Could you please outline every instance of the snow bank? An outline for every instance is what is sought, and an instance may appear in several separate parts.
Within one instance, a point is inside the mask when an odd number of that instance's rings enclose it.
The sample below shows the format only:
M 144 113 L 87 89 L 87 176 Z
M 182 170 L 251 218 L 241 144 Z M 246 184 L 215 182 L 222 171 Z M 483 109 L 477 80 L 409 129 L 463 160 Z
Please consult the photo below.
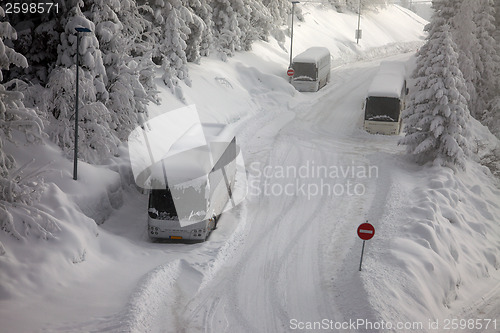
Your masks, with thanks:
M 119 174 L 105 167 L 97 167 L 78 161 L 78 181 L 73 180 L 73 163 L 67 160 L 56 146 L 49 142 L 38 145 L 25 145 L 20 147 L 6 141 L 5 148 L 7 153 L 15 155 L 20 166 L 33 160 L 20 176 L 35 174 L 37 175 L 32 181 L 42 184 L 43 191 L 39 201 L 30 206 L 17 203 L 8 208 L 13 218 L 12 229 L 8 232 L 0 232 L 0 242 L 3 246 L 3 252 L 0 256 L 0 300 L 6 301 L 50 289 L 65 279 L 67 273 L 77 273 L 76 266 L 88 259 L 88 254 L 97 250 L 99 230 L 98 224 L 103 223 L 113 210 L 118 208 L 123 204 L 122 187 Z M 16 142 L 22 142 L 22 138 L 18 137 Z
M 15 155 L 20 164 L 36 157 L 34 168 L 44 167 L 43 177 L 47 185 L 41 201 L 34 208 L 47 218 L 42 226 L 46 232 L 37 233 L 22 220 L 27 216 L 21 209 L 15 220 L 26 239 L 19 241 L 6 233 L 0 233 L 0 282 L 0 321 L 4 330 L 15 332 L 60 327 L 60 323 L 72 320 L 76 323 L 55 330 L 63 332 L 88 330 L 78 323 L 94 320 L 91 331 L 145 331 L 157 312 L 167 311 L 163 302 L 183 293 L 199 284 L 207 285 L 245 239 L 244 224 L 221 224 L 209 245 L 197 247 L 167 247 L 162 244 L 151 244 L 146 241 L 145 226 L 146 199 L 133 191 L 113 218 L 112 227 L 108 219 L 102 226 L 97 224 L 107 219 L 111 211 L 121 206 L 123 187 L 133 183 L 133 176 L 128 161 L 127 149 L 120 148 L 120 157 L 108 159 L 105 167 L 96 167 L 79 162 L 79 181 L 72 181 L 72 165 L 53 144 L 47 143 L 41 146 L 6 147 L 7 152 Z M 287 83 L 286 70 L 289 62 L 288 41 L 281 45 L 275 40 L 254 43 L 252 51 L 238 53 L 223 63 L 214 56 L 202 59 L 201 64 L 189 64 L 192 88 L 181 82 L 186 104 L 196 104 L 202 122 L 234 123 L 251 115 L 262 114 L 262 122 L 258 125 L 273 131 L 276 127 L 273 122 L 287 122 L 295 116 L 289 109 L 291 98 L 299 94 Z M 294 34 L 294 55 L 312 46 L 323 46 L 329 49 L 336 65 L 413 50 L 422 44 L 424 22 L 400 7 L 392 6 L 378 12 L 367 12 L 362 18 L 363 38 L 358 46 L 353 41 L 358 16 L 352 13 L 341 14 L 325 7 L 311 4 L 302 4 L 305 21 L 296 23 Z M 184 106 L 163 84 L 160 73 L 157 81 L 163 104 L 149 106 L 151 116 Z M 265 155 L 272 143 L 262 139 L 259 146 L 245 147 L 253 153 L 251 161 Z M 184 257 L 209 261 L 204 271 L 180 260 Z M 239 139 L 250 138 L 254 133 L 249 129 L 242 128 Z M 368 258 L 366 269 L 376 269 L 375 263 Z M 167 322 L 176 322 L 175 314 L 167 313 Z M 410 18 L 406 20 L 393 20 L 402 16 Z M 155 269 L 149 273 L 150 267 L 162 264 Z M 110 315 L 117 308 L 123 311 Z M 138 283 L 137 289 L 129 286 Z M 28 215 L 41 220 L 37 215 Z
M 299 54 L 309 47 L 316 46 L 328 47 L 332 56 L 332 64 L 340 65 L 363 59 L 368 59 L 416 50 L 420 47 L 425 37 L 422 27 L 428 22 L 408 10 L 398 6 L 392 6 L 376 11 L 367 11 L 361 14 L 360 28 L 363 32 L 358 44 L 356 44 L 355 34 L 358 16 L 353 13 L 338 13 L 325 6 L 301 5 L 305 22 L 295 21 L 294 38 L 294 54 Z M 400 18 L 404 18 L 405 23 L 401 24 Z
M 455 304 L 469 295 L 467 291 L 476 288 L 477 284 L 492 283 L 488 278 L 495 274 L 500 267 L 500 200 L 500 182 L 493 177 L 489 169 L 474 162 L 468 162 L 467 172 L 455 172 L 450 169 L 429 166 L 419 167 L 397 155 L 384 154 L 370 158 L 382 169 L 390 170 L 390 184 L 387 196 L 387 204 L 382 208 L 383 214 L 376 220 L 377 236 L 370 245 L 370 255 L 364 262 L 363 282 L 368 292 L 370 303 L 379 314 L 381 320 L 393 322 L 424 322 L 424 329 L 416 331 L 429 331 L 427 322 L 452 317 L 457 311 Z M 475 122 L 474 131 L 486 133 L 485 128 Z
M 195 295 L 201 281 L 202 274 L 190 265 L 184 260 L 176 260 L 158 267 L 143 278 L 138 287 L 132 295 L 124 313 L 120 330 L 124 332 L 150 332 L 154 327 L 158 327 L 158 321 L 165 322 L 175 323 L 175 312 L 168 308 L 168 303 L 164 300 Z

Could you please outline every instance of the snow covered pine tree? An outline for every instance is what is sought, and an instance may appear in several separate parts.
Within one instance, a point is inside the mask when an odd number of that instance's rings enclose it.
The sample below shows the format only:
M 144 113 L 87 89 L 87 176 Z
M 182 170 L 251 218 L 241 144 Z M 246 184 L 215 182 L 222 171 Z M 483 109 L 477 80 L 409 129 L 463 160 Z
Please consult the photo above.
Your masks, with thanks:
M 39 198 L 44 182 L 33 181 L 32 176 L 36 176 L 36 172 L 26 176 L 22 175 L 23 167 L 15 170 L 16 162 L 13 157 L 5 153 L 3 147 L 3 138 L 14 142 L 13 131 L 18 131 L 24 133 L 27 143 L 40 142 L 43 136 L 43 123 L 34 110 L 24 106 L 22 102 L 23 94 L 14 90 L 17 86 L 17 79 L 0 85 L 0 230 L 7 232 L 17 239 L 22 239 L 21 235 L 16 229 L 13 216 L 9 210 L 14 209 L 12 203 L 16 203 L 15 209 L 22 209 L 26 217 L 20 221 L 25 225 L 29 225 L 32 214 L 35 209 L 31 207 L 32 203 Z M 11 64 L 21 67 L 28 67 L 26 58 L 4 44 L 4 39 L 17 39 L 17 34 L 13 27 L 7 22 L 0 22 L 0 83 L 3 79 L 2 70 L 9 70 Z M 0 242 L 0 255 L 5 254 L 5 249 Z M 0 6 L 0 18 L 4 16 L 4 10 Z
M 465 168 L 465 158 L 469 151 L 468 135 L 467 128 L 470 116 L 467 106 L 468 95 L 463 76 L 458 66 L 458 55 L 456 51 L 457 47 L 451 38 L 450 27 L 442 17 L 438 17 L 442 24 L 435 24 L 431 30 L 426 45 L 418 52 L 417 67 L 413 75 L 416 80 L 416 88 L 410 93 L 408 107 L 403 113 L 406 125 L 406 135 L 399 143 L 407 146 L 407 152 L 412 155 L 420 163 L 432 162 L 436 165 Z
M 97 163 L 116 151 L 119 140 L 110 126 L 112 119 L 109 109 L 105 105 L 110 97 L 106 88 L 107 76 L 98 42 L 95 35 L 82 36 L 79 51 L 80 55 L 80 80 L 79 85 L 81 89 L 80 101 L 81 109 L 79 125 L 81 130 L 79 138 L 80 156 L 83 160 L 92 163 Z M 52 122 L 53 128 L 51 132 L 51 137 L 63 150 L 69 156 L 73 155 L 74 134 L 74 124 L 71 120 L 74 115 L 74 94 L 76 82 L 76 37 L 75 28 L 80 26 L 88 27 L 91 31 L 95 31 L 95 25 L 82 14 L 80 7 L 84 5 L 81 0 L 78 5 L 69 11 L 65 24 L 65 32 L 61 34 L 61 44 L 58 48 L 57 68 L 50 73 L 48 85 L 50 100 L 54 101 L 50 110 L 56 121 Z

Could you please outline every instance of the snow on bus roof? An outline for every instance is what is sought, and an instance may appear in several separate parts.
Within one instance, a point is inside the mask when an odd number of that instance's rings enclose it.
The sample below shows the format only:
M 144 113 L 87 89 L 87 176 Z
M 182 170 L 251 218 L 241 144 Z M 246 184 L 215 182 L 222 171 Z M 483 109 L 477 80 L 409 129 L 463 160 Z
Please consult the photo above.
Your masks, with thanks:
M 328 57 L 330 56 L 330 52 L 327 48 L 323 47 L 311 47 L 306 50 L 295 57 L 294 56 L 293 62 L 308 63 L 315 63 L 326 56 Z
M 213 142 L 229 142 L 234 138 L 234 134 L 229 130 L 227 125 L 216 123 L 197 123 L 192 126 L 173 143 L 165 157 L 171 156 L 184 151 Z
M 175 185 L 197 180 L 202 183 L 206 183 L 209 173 L 213 166 L 210 150 L 209 146 L 201 146 L 177 153 L 159 161 L 149 168 L 150 174 L 150 186 L 157 188 L 165 188 L 165 184 Z
M 229 145 L 235 135 L 228 129 L 228 125 L 212 123 L 198 123 L 189 128 L 171 147 L 166 155 L 154 165 L 150 167 L 151 175 L 160 186 L 165 184 L 164 176 L 166 173 L 169 184 L 179 184 L 192 181 L 197 179 L 203 183 L 207 181 L 208 174 Z M 199 139 L 200 134 L 206 138 L 202 143 Z
M 386 61 L 381 63 L 379 70 L 373 79 L 369 87 L 368 92 L 368 96 L 379 97 L 389 97 L 400 98 L 402 89 L 405 81 L 405 76 L 406 72 L 404 63 L 400 62 L 390 62 Z

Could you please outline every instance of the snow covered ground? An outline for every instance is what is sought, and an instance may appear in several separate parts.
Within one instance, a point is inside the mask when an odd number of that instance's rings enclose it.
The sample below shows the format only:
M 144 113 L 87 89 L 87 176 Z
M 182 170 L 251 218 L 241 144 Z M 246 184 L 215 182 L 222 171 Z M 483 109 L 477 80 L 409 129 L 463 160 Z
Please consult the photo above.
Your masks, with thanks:
M 500 226 L 500 184 L 486 167 L 470 161 L 465 172 L 454 172 L 449 169 L 417 166 L 408 161 L 395 137 L 371 135 L 362 130 L 362 103 L 377 67 L 383 59 L 413 62 L 413 52 L 422 44 L 424 20 L 397 6 L 365 14 L 362 19 L 363 38 L 357 46 L 354 39 L 357 15 L 339 14 L 318 5 L 301 4 L 306 22 L 298 22 L 294 34 L 294 55 L 315 44 L 330 48 L 334 63 L 330 84 L 316 93 L 298 93 L 289 85 L 285 74 L 288 63 L 287 45 L 280 45 L 275 41 L 256 43 L 251 52 L 239 53 L 225 63 L 211 57 L 189 67 L 193 87 L 182 86 L 187 103 L 196 105 L 202 121 L 229 123 L 235 130 L 244 156 L 248 180 L 246 201 L 224 215 L 208 241 L 197 245 L 150 243 L 146 231 L 147 196 L 132 186 L 126 148 L 100 168 L 80 163 L 80 181 L 71 180 L 71 165 L 53 145 L 17 147 L 5 146 L 20 161 L 36 160 L 48 185 L 40 202 L 35 206 L 48 214 L 37 229 L 27 220 L 28 241 L 19 241 L 6 234 L 0 234 L 5 253 L 0 256 L 0 319 L 2 332 L 277 332 L 300 331 L 365 332 L 497 332 L 500 322 Z M 375 237 L 366 243 L 362 272 L 358 270 L 362 242 L 356 235 L 356 227 L 367 220 L 376 227 Z M 480 124 L 473 124 L 479 149 L 484 156 L 499 144 Z M 166 90 L 161 93 L 163 104 L 150 107 L 152 116 L 184 106 Z M 24 206 L 14 211 L 14 218 L 30 218 Z

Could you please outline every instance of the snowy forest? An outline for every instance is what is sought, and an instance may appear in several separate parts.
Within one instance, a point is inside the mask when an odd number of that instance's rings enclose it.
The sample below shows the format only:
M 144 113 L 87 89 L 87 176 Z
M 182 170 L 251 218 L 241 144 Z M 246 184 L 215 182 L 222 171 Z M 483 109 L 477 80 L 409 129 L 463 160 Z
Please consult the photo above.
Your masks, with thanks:
M 472 1 L 450 0 L 448 1 L 433 1 L 434 14 L 426 29 L 428 33 L 427 42 L 417 53 L 417 67 L 413 75 L 416 87 L 410 94 L 405 115 L 406 137 L 399 142 L 406 145 L 408 153 L 413 155 L 421 164 L 432 160 L 436 165 L 464 168 L 464 159 L 474 151 L 473 136 L 468 129 L 469 117 L 473 117 L 488 127 L 496 136 L 500 138 L 500 28 L 496 22 L 500 22 L 500 2 L 491 0 L 478 0 Z
M 1 229 L 12 232 L 12 218 L 8 212 L 8 204 L 15 203 L 28 206 L 38 197 L 43 186 L 34 173 L 25 176 L 13 157 L 4 153 L 2 147 L 4 141 L 37 144 L 48 138 L 56 143 L 69 159 L 73 157 L 77 37 L 80 38 L 79 55 L 80 116 L 79 159 L 95 165 L 117 153 L 117 148 L 127 137 L 131 130 L 147 118 L 147 104 L 159 103 L 153 78 L 156 70 L 160 67 L 164 84 L 182 101 L 183 97 L 179 81 L 191 85 L 187 63 L 201 63 L 203 57 L 214 54 L 224 61 L 239 51 L 250 50 L 254 41 L 274 38 L 284 47 L 292 5 L 288 0 L 79 0 L 66 1 L 58 0 L 50 13 L 7 12 L 5 4 L 0 9 L 0 210 Z M 500 2 L 491 0 L 452 0 L 432 2 L 436 13 L 427 28 L 428 42 L 419 50 L 417 68 L 413 75 L 417 87 L 411 91 L 405 114 L 406 135 L 401 141 L 420 162 L 434 161 L 440 165 L 463 166 L 462 159 L 472 151 L 471 135 L 467 129 L 468 117 L 475 117 L 500 137 L 500 63 L 499 59 L 500 29 L 495 22 L 499 22 Z M 358 0 L 329 0 L 324 6 L 333 6 L 338 12 L 358 10 Z M 363 0 L 361 10 L 372 10 L 387 4 L 378 0 Z M 75 27 L 86 27 L 91 33 L 76 33 Z M 301 10 L 297 7 L 296 16 L 301 20 Z M 25 1 L 28 5 L 37 1 Z

